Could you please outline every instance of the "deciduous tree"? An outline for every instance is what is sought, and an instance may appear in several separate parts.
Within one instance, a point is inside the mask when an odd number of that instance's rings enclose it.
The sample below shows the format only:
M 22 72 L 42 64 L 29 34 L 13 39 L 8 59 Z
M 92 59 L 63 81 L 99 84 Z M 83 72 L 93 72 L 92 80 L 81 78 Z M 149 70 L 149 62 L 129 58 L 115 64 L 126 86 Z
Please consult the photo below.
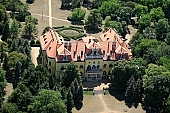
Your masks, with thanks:
M 64 100 L 62 100 L 62 97 L 59 91 L 50 90 L 46 90 L 42 89 L 42 91 L 41 89 L 37 96 L 35 96 L 34 100 L 30 106 L 29 107 L 29 111 L 32 113 L 66 113 L 66 106 Z
M 102 23 L 102 19 L 101 15 L 97 9 L 95 9 L 91 11 L 87 19 L 86 24 L 86 25 L 95 29 L 99 29 L 97 28 L 101 27 Z
M 164 19 L 165 17 L 165 15 L 161 7 L 157 7 L 159 8 L 155 8 L 151 9 L 150 14 L 151 18 L 153 22 L 158 22 L 159 19 Z
M 18 38 L 20 32 L 19 25 L 18 21 L 14 18 L 12 24 L 10 28 L 11 38 L 13 39 Z
M 6 104 L 5 102 L 0 110 L 1 113 L 18 113 L 19 111 L 17 105 L 13 103 L 6 102 Z
M 28 106 L 31 102 L 32 102 L 33 98 L 31 93 L 25 85 L 21 83 L 19 83 L 17 87 L 14 91 L 14 93 L 13 91 L 10 97 L 9 95 L 8 102 L 15 103 L 18 107 L 19 110 L 25 112 L 27 112 Z

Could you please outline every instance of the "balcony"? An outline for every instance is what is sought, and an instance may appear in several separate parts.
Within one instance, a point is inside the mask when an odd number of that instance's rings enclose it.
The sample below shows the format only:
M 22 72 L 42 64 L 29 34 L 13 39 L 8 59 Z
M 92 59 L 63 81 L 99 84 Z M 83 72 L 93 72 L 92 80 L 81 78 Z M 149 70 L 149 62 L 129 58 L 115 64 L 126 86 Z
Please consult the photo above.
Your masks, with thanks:
M 94 69 L 90 70 L 86 70 L 87 73 L 101 73 L 102 71 L 102 69 Z
M 85 53 L 85 59 L 103 59 L 103 55 L 86 55 Z

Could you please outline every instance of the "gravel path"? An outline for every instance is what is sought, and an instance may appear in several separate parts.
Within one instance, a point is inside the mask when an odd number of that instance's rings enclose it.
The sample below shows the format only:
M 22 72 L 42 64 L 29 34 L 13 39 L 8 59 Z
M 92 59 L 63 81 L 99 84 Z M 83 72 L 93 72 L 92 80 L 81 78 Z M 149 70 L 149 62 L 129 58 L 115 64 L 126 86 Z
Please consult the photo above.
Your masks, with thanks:
M 39 49 L 41 48 L 37 47 L 31 47 L 31 59 L 35 66 L 37 66 L 38 62 L 37 64 L 37 58 L 39 54 Z

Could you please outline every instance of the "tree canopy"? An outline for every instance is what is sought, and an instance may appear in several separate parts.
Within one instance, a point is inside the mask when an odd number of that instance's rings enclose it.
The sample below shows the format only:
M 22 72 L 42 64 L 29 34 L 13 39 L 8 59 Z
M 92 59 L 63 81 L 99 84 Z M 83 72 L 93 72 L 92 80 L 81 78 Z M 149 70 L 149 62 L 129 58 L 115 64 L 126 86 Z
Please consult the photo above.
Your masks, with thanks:
M 51 113 L 66 113 L 66 107 L 65 103 L 62 99 L 62 97 L 59 91 L 49 90 L 47 90 L 43 89 L 39 91 L 38 95 L 34 97 L 34 100 L 29 107 L 29 111 L 33 113 L 48 113 L 46 112 Z

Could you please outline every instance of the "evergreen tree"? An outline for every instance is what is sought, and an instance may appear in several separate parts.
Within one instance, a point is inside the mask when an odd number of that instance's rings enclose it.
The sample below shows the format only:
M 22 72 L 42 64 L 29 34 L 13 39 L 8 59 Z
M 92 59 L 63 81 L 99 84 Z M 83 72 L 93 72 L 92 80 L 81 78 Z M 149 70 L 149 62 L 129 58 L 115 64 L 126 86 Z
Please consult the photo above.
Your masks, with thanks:
M 67 90 L 65 86 L 64 85 L 61 89 L 60 93 L 61 93 L 63 101 L 65 99 L 67 99 Z
M 15 70 L 14 77 L 13 88 L 15 89 L 16 88 L 21 76 L 21 74 L 20 76 L 21 72 L 20 63 L 17 61 L 15 65 Z
M 19 24 L 15 18 L 14 17 L 10 30 L 12 40 L 13 39 L 18 38 L 20 32 L 19 28 Z
M 5 73 L 5 72 L 0 66 L 0 109 L 3 103 L 4 89 L 6 86 Z
M 78 102 L 82 102 L 83 100 L 83 88 L 81 84 L 78 88 L 77 96 L 77 100 Z
M 8 17 L 6 13 L 6 18 L 4 19 L 5 21 L 4 22 L 5 24 L 4 24 L 3 32 L 2 32 L 2 37 L 1 38 L 3 41 L 6 41 L 10 37 L 9 20 L 8 20 Z M 6 19 L 6 20 L 5 19 Z
M 67 99 L 67 112 L 70 113 L 72 109 L 74 106 L 73 96 L 70 89 L 68 90 Z

